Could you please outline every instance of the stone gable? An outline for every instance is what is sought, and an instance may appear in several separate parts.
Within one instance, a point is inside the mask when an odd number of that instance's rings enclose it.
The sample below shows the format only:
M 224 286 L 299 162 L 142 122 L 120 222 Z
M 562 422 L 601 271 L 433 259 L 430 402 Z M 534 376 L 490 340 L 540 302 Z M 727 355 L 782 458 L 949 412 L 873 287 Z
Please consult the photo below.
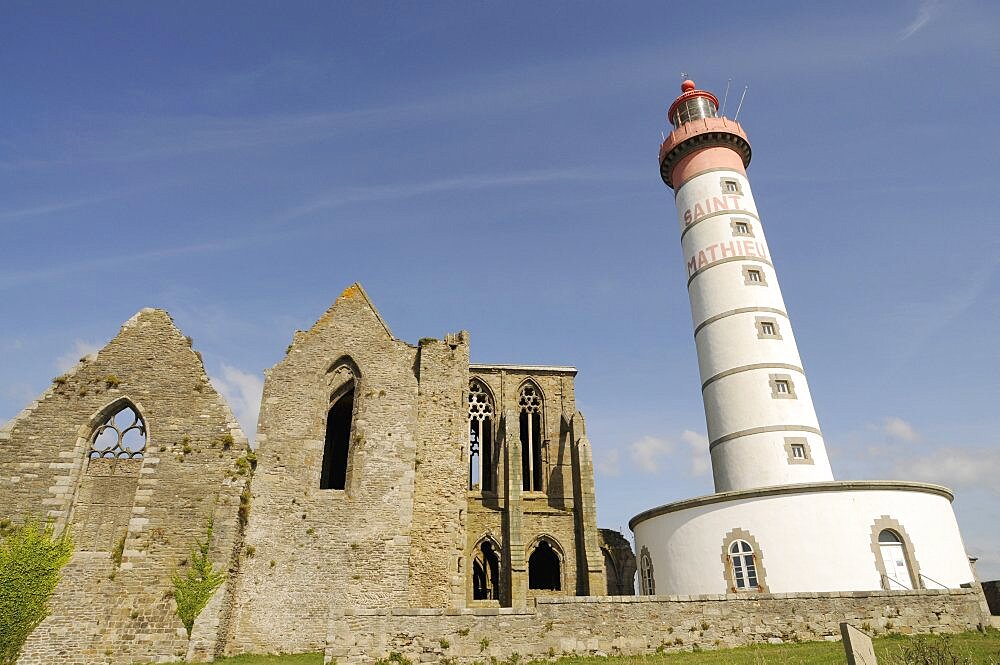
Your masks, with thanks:
M 245 455 L 247 442 L 227 405 L 210 384 L 199 357 L 163 310 L 145 309 L 126 322 L 117 336 L 96 354 L 83 359 L 0 433 L 0 502 L 17 521 L 41 515 L 72 532 L 76 549 L 52 601 L 52 614 L 31 634 L 21 663 L 93 662 L 107 658 L 115 662 L 187 653 L 190 645 L 213 651 L 214 631 L 195 635 L 191 645 L 174 609 L 169 576 L 189 559 L 196 540 L 205 538 L 210 520 L 215 523 L 210 553 L 217 567 L 228 570 L 239 535 L 238 503 L 247 478 L 236 473 L 238 459 Z M 145 427 L 146 446 L 138 455 L 125 451 L 126 458 L 91 457 L 93 434 L 121 408 L 135 410 Z

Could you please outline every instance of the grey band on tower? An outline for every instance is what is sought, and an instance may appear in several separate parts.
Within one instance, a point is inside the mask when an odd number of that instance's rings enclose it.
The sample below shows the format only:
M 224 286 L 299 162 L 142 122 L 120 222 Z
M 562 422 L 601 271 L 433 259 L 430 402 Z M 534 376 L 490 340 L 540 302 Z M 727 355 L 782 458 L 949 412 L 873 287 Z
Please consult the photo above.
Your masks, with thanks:
M 667 115 L 675 128 L 660 148 L 661 177 L 674 191 L 697 349 L 716 492 L 767 486 L 828 481 L 834 479 L 801 361 L 746 172 L 751 156 L 750 144 L 740 124 L 717 116 L 718 99 L 687 80 Z

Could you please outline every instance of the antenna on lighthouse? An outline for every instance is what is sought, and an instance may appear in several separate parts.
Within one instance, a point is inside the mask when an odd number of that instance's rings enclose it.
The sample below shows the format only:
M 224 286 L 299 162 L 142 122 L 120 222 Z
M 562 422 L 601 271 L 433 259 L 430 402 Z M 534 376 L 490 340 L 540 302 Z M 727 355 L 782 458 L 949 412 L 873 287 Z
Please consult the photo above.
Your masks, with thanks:
M 728 78 L 727 85 L 725 91 L 723 103 L 722 108 L 720 115 L 724 117 L 728 98 L 728 95 L 732 81 L 732 78 Z
M 745 87 L 740 99 L 736 113 L 734 117 L 734 121 L 738 120 L 738 117 L 745 97 L 749 87 L 749 83 Z

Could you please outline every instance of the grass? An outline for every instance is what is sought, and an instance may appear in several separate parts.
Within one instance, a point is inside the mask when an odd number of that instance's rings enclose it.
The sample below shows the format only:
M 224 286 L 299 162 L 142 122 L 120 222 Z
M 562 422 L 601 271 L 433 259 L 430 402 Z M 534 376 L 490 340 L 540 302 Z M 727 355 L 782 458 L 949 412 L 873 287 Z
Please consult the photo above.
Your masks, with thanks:
M 322 665 L 324 657 L 320 651 L 315 653 L 272 655 L 243 655 L 225 658 L 212 661 L 214 665 Z
M 648 655 L 644 656 L 599 657 L 565 657 L 554 661 L 562 665 L 763 665 L 843 665 L 846 661 L 842 642 L 812 642 L 756 645 L 738 648 Z M 911 663 L 951 664 L 962 665 L 969 663 L 989 665 L 1000 665 L 1000 631 L 991 630 L 986 633 L 970 632 L 947 636 L 928 635 L 924 637 L 895 635 L 879 637 L 874 640 L 880 665 L 907 665 Z M 931 649 L 948 646 L 950 653 L 967 659 L 947 660 L 924 660 L 928 645 Z M 921 657 L 907 659 L 903 656 L 916 649 Z M 539 660 L 532 663 L 543 663 L 552 661 Z

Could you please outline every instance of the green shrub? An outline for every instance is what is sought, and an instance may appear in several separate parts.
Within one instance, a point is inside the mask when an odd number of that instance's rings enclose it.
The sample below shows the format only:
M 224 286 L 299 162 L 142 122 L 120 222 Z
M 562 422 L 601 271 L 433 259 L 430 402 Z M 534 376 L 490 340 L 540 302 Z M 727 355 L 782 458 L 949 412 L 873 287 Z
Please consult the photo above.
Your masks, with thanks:
M 932 638 L 920 635 L 901 648 L 899 655 L 891 655 L 887 660 L 890 665 L 898 663 L 908 665 L 972 665 L 974 661 L 967 655 L 962 653 L 952 643 L 950 637 Z
M 114 549 L 111 554 L 111 558 L 113 562 L 115 571 L 121 566 L 124 550 L 125 543 L 127 536 L 127 531 L 125 531 L 117 541 Z
M 0 665 L 13 665 L 17 660 L 27 637 L 49 613 L 48 602 L 59 580 L 60 569 L 69 561 L 72 553 L 72 543 L 67 531 L 57 538 L 51 525 L 29 522 L 22 526 L 9 528 L 0 548 Z
M 183 577 L 178 570 L 173 573 L 172 580 L 174 589 L 173 593 L 177 608 L 177 613 L 190 637 L 195 620 L 207 604 L 212 595 L 225 580 L 225 573 L 215 570 L 209 558 L 208 554 L 212 533 L 212 521 L 208 526 L 205 542 L 198 541 L 192 552 L 191 565 Z

